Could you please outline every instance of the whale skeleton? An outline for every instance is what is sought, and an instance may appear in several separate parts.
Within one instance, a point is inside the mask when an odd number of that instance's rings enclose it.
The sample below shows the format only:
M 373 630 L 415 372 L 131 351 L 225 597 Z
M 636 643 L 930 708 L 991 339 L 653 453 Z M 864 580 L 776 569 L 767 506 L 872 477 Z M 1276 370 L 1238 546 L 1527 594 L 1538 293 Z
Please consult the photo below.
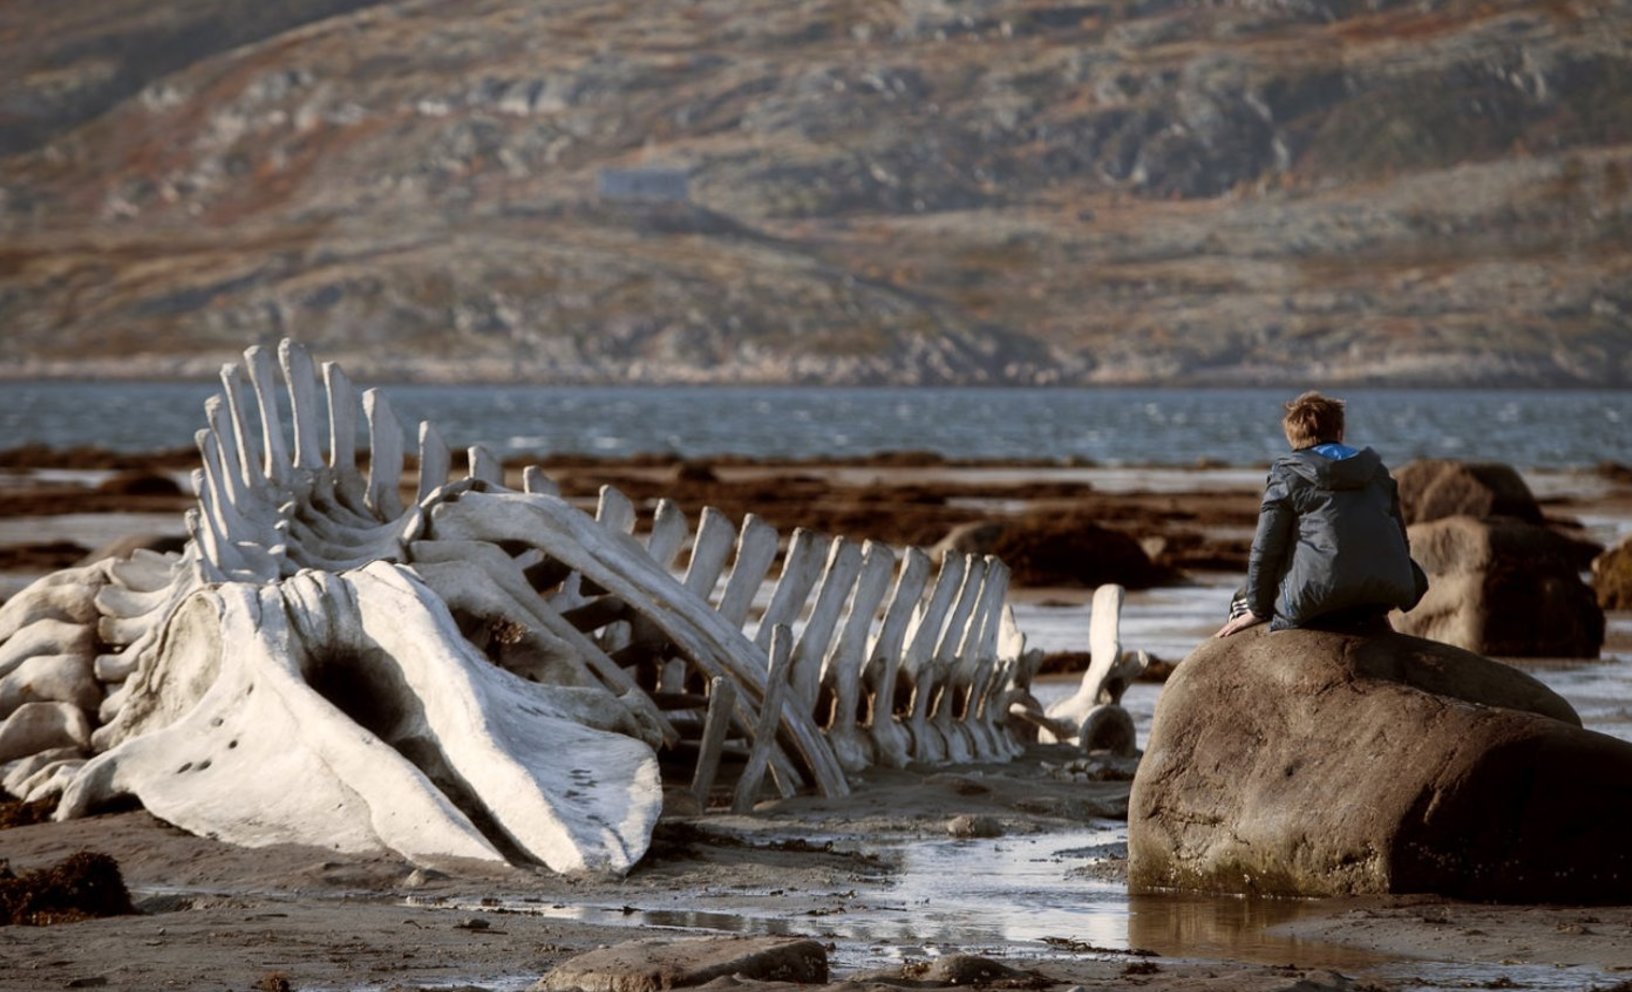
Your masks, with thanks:
M 468 449 L 468 474 L 454 478 L 451 452 L 433 424 L 418 424 L 417 483 L 405 499 L 406 432 L 379 390 L 357 393 L 342 371 L 285 339 L 275 353 L 257 346 L 221 370 L 221 391 L 207 401 L 184 550 L 167 555 L 144 550 L 46 576 L 0 607 L 0 785 L 25 800 L 57 800 L 56 818 L 77 817 L 125 794 L 177 827 L 246 846 L 293 842 L 351 851 L 391 850 L 417 862 L 463 856 L 544 865 L 559 872 L 625 872 L 643 855 L 664 802 L 664 777 L 708 809 L 723 762 L 737 770 L 729 804 L 744 811 L 765 795 L 847 794 L 847 775 L 877 765 L 1011 760 L 1035 734 L 1037 706 L 1029 690 L 1041 653 L 1027 648 L 1006 601 L 1009 570 L 993 556 L 929 553 L 796 530 L 785 539 L 753 513 L 736 523 L 706 507 L 694 527 L 674 501 L 658 500 L 640 529 L 642 512 L 613 487 L 603 487 L 593 513 L 570 502 L 536 466 L 509 489 L 500 461 L 480 446 Z M 359 436 L 366 427 L 366 471 L 359 467 Z

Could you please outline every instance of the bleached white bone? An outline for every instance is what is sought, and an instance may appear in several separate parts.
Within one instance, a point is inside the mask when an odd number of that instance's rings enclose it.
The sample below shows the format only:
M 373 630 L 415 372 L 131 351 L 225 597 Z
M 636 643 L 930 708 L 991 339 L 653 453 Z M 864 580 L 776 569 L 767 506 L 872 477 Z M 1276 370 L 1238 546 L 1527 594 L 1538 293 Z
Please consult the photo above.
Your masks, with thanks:
M 101 563 L 112 580 L 133 592 L 148 592 L 170 587 L 183 560 L 182 555 L 175 553 L 160 553 L 144 548 L 137 548 L 128 559 L 109 559 Z
M 560 495 L 559 485 L 547 476 L 539 466 L 527 466 L 523 473 L 523 479 L 524 491 L 528 493 L 555 495 Z
M 504 471 L 502 463 L 489 449 L 481 445 L 474 445 L 467 448 L 468 477 L 486 482 L 496 486 L 502 486 L 504 481 Z
M 241 430 L 232 422 L 230 408 L 221 395 L 215 395 L 206 400 L 205 407 L 207 430 L 201 433 L 211 438 L 211 448 L 200 450 L 203 457 L 203 469 L 213 484 L 211 497 L 235 508 L 251 497 L 244 475 L 244 459 L 238 447 Z
M 140 653 L 128 650 L 115 653 L 99 654 L 93 662 L 93 675 L 99 681 L 105 684 L 124 682 L 136 669 L 140 661 Z
M 776 554 L 778 539 L 775 529 L 755 514 L 750 513 L 745 516 L 738 538 L 735 557 L 731 573 L 716 610 L 726 622 L 741 628 L 749 612 L 754 596 L 759 589 Z M 759 643 L 757 633 L 754 642 Z
M 393 850 L 420 861 L 449 856 L 496 858 L 509 847 L 562 871 L 623 871 L 639 857 L 656 814 L 656 763 L 649 749 L 629 738 L 588 727 L 563 711 L 560 696 L 475 657 L 440 602 L 399 567 L 381 563 L 343 577 L 309 572 L 283 586 L 232 586 L 196 593 L 176 619 L 191 626 L 190 646 L 157 662 L 162 677 L 201 687 L 195 699 L 171 702 L 184 712 L 147 733 L 136 734 L 90 763 L 64 797 L 60 816 L 71 815 L 115 794 L 133 792 L 156 814 L 182 826 L 203 825 L 235 842 L 255 846 L 307 837 L 304 821 L 321 812 L 337 850 Z M 506 801 L 485 806 L 497 835 L 485 837 L 437 785 L 450 782 Z M 418 711 L 373 711 L 369 687 L 401 681 L 414 690 Z M 349 647 L 371 670 L 328 673 L 334 647 Z M 597 811 L 576 818 L 559 815 L 562 799 Z M 607 750 L 629 753 L 635 764 L 595 760 Z M 370 732 L 359 736 L 342 711 L 349 705 Z M 175 761 L 189 752 L 197 758 L 179 773 Z M 616 768 L 633 777 L 607 783 Z M 239 805 L 240 813 L 218 807 L 223 800 Z M 303 783 L 295 796 L 286 787 L 290 780 Z M 275 791 L 247 804 L 262 789 Z M 313 686 L 329 686 L 329 699 Z
M 779 623 L 771 632 L 763 705 L 755 725 L 753 741 L 745 767 L 738 780 L 732 806 L 735 812 L 744 812 L 753 808 L 754 800 L 769 762 L 776 729 L 785 711 L 784 699 L 787 693 L 793 640 L 791 629 Z
M 690 789 L 701 810 L 706 810 L 720 760 L 722 747 L 730 727 L 736 700 L 735 684 L 723 676 L 716 676 L 709 682 L 709 700 L 702 737 L 699 746 L 699 755 Z
M 515 564 L 501 549 L 487 542 L 444 540 L 415 542 L 411 547 L 415 570 L 437 589 L 447 602 L 480 607 L 488 606 L 507 616 L 517 616 L 562 645 L 562 663 L 578 662 L 594 672 L 596 679 L 629 705 L 633 717 L 655 732 L 656 742 L 673 743 L 679 735 L 646 696 L 640 694 L 632 678 L 592 641 L 558 614 L 550 603 L 534 596 Z M 577 677 L 566 684 L 590 684 Z
M 898 673 L 911 686 L 911 700 L 906 722 L 913 739 L 913 757 L 915 761 L 942 762 L 947 758 L 946 743 L 940 733 L 928 722 L 939 681 L 932 669 L 932 659 L 950 610 L 962 584 L 970 562 L 970 556 L 948 552 L 944 556 L 929 600 L 915 616 L 908 632 L 908 647 Z
M 230 447 L 237 457 L 237 472 L 241 489 L 247 491 L 263 477 L 261 465 L 261 448 L 254 438 L 247 415 L 249 404 L 248 380 L 240 366 L 228 362 L 220 372 L 227 419 L 231 427 L 233 443 Z
M 48 749 L 68 747 L 85 748 L 90 744 L 90 724 L 83 710 L 69 703 L 45 701 L 24 702 L 0 722 L 0 763 Z
M 25 802 L 29 803 L 43 801 L 60 794 L 84 766 L 85 762 L 83 756 L 49 763 L 20 782 L 16 794 Z
M 1000 676 L 986 702 L 986 716 L 993 726 L 1001 730 L 1000 740 L 1005 742 L 1011 754 L 1018 756 L 1025 752 L 1025 741 L 1034 736 L 1034 730 L 1024 729 L 1023 722 L 1015 718 L 1015 705 L 1019 700 L 1032 699 L 1030 688 L 1041 663 L 1042 651 L 1028 650 L 1025 634 L 1018 627 L 1012 606 L 1006 603 L 1001 611 L 997 639 Z M 1036 706 L 1036 711 L 1041 714 L 1041 706 Z
M 622 492 L 611 486 L 602 486 L 598 494 L 595 520 L 616 533 L 632 534 L 636 517 L 633 505 Z M 590 598 L 581 592 L 582 576 L 574 571 L 551 598 L 552 604 L 563 613 L 579 608 L 589 602 Z
M 172 557 L 144 553 L 47 578 L 0 607 L 0 661 L 12 658 L 13 675 L 0 674 L 0 706 L 19 705 L 0 727 L 0 742 L 45 746 L 55 757 L 6 765 L 29 795 L 63 793 L 58 815 L 76 815 L 121 792 L 137 792 L 154 811 L 214 834 L 390 848 L 420 859 L 451 854 L 543 861 L 562 870 L 625 870 L 644 847 L 661 798 L 649 747 L 677 747 L 683 736 L 637 679 L 654 679 L 664 705 L 685 708 L 692 733 L 706 700 L 693 789 L 704 802 L 731 727 L 745 735 L 750 768 L 738 780 L 733 805 L 752 804 L 768 769 L 785 797 L 806 779 L 828 796 L 848 791 L 844 770 L 956 756 L 1005 757 L 1017 751 L 1010 711 L 1044 720 L 1025 705 L 1037 663 L 1003 606 L 1007 573 L 998 562 L 947 558 L 927 595 L 929 558 L 910 548 L 885 606 L 896 553 L 796 529 L 778 575 L 768 577 L 781 538 L 753 513 L 738 527 L 705 506 L 695 536 L 675 503 L 658 500 L 645 541 L 633 540 L 637 511 L 624 494 L 604 486 L 593 518 L 567 501 L 537 467 L 522 472 L 523 492 L 507 491 L 501 464 L 479 444 L 468 449 L 468 477 L 450 481 L 448 448 L 432 424 L 421 424 L 414 502 L 402 505 L 404 431 L 381 392 L 356 393 L 337 365 L 320 367 L 328 404 L 328 454 L 322 457 L 317 369 L 301 346 L 289 341 L 221 369 L 222 394 L 207 401 L 185 551 Z M 255 813 L 275 792 L 298 793 L 312 777 L 314 802 L 336 801 L 335 814 Z M 278 741 L 304 736 L 285 765 L 231 732 L 253 727 Z M 367 419 L 370 448 L 366 480 L 357 465 L 357 406 Z M 770 592 L 751 638 L 743 627 L 766 585 Z M 242 773 L 244 762 L 281 771 L 264 781 Z M 690 538 L 690 560 L 682 577 L 671 568 Z M 282 418 L 276 373 L 280 368 L 290 411 Z M 99 754 L 80 766 L 84 744 Z
M 358 402 L 355 390 L 343 370 L 336 363 L 326 362 L 321 367 L 328 397 L 330 454 L 329 467 L 338 503 L 361 516 L 366 506 L 366 490 L 358 474 L 356 464 L 356 440 L 358 433 Z
M 96 589 L 92 601 L 96 612 L 104 616 L 113 616 L 130 618 L 147 616 L 159 609 L 171 598 L 171 590 L 166 586 L 150 589 L 134 589 L 120 582 L 110 582 Z
M 295 444 L 293 467 L 310 471 L 323 465 L 318 422 L 319 412 L 316 391 L 317 381 L 313 362 L 305 348 L 290 339 L 285 339 L 279 343 L 278 357 L 289 393 Z
M 793 694 L 789 704 L 814 713 L 821 676 L 821 666 L 828 652 L 839 617 L 855 586 L 862 562 L 861 550 L 854 543 L 839 537 L 831 543 L 829 553 L 808 619 L 796 639 L 791 664 L 790 682 Z
M 613 486 L 603 485 L 599 491 L 596 518 L 603 526 L 618 533 L 629 534 L 633 532 L 636 521 L 636 514 L 633 504 L 626 495 Z
M 647 615 L 683 655 L 691 659 L 707 676 L 726 675 L 747 691 L 739 697 L 739 716 L 745 726 L 757 725 L 757 713 L 747 704 L 750 697 L 763 697 L 766 671 L 752 660 L 756 654 L 739 629 L 724 622 L 719 614 L 688 596 L 677 579 L 651 561 L 636 542 L 589 519 L 558 498 L 517 494 L 472 492 L 434 508 L 431 528 L 436 539 L 473 540 L 499 544 L 516 539 L 544 549 L 546 553 L 626 602 L 638 601 L 647 605 Z M 809 716 L 790 707 L 783 726 L 824 795 L 845 795 L 850 791 L 831 751 Z
M 1011 574 L 1007 565 L 998 560 L 993 564 L 1000 590 L 986 615 L 979 647 L 979 663 L 975 673 L 974 708 L 979 732 L 991 743 L 993 760 L 1008 760 L 1023 754 L 1023 749 L 1007 730 L 1006 707 L 994 706 L 994 699 L 1006 688 L 1013 676 L 1018 660 L 1012 655 L 1005 657 L 998 652 L 1007 626 L 1012 625 L 1012 613 L 1006 601 Z
M 647 542 L 647 551 L 654 561 L 665 568 L 670 567 L 689 536 L 689 526 L 685 514 L 678 504 L 668 499 L 660 499 L 654 512 L 652 526 Z
M 956 762 L 968 762 L 975 757 L 970 741 L 953 725 L 957 698 L 953 671 L 961 647 L 969 637 L 969 626 L 985 585 L 988 563 L 984 556 L 970 555 L 962 584 L 934 654 L 920 675 L 931 685 L 932 723 L 936 734 L 945 745 L 947 759 Z
M 251 346 L 245 353 L 247 368 L 259 411 L 262 428 L 262 449 L 264 456 L 262 475 L 276 486 L 289 482 L 291 463 L 281 421 L 271 353 L 259 346 Z
M 28 625 L 0 647 L 0 678 L 7 676 L 34 657 L 68 655 L 89 659 L 94 656 L 95 642 L 94 628 L 88 625 L 49 618 L 45 618 Z
M 416 493 L 415 502 L 423 504 L 438 489 L 448 482 L 451 471 L 451 452 L 435 425 L 423 420 L 419 426 L 419 483 Z
M 13 796 L 23 796 L 23 785 L 43 769 L 68 760 L 84 759 L 86 752 L 76 747 L 48 749 L 0 764 L 0 787 Z
M 1024 754 L 1024 747 L 1012 732 L 1008 712 L 1013 679 L 1018 663 L 1015 658 L 1000 658 L 994 664 L 980 693 L 978 718 L 989 737 L 997 743 L 997 760 L 1009 760 Z
M 82 814 L 117 795 L 136 795 L 155 814 L 186 829 L 208 831 L 246 846 L 311 841 L 302 821 L 320 817 L 327 845 L 341 851 L 394 850 L 411 858 L 447 856 L 499 859 L 499 853 L 428 779 L 374 732 L 362 732 L 306 682 L 279 588 L 235 584 L 196 593 L 178 611 L 172 625 L 179 636 L 141 677 L 163 679 L 173 687 L 167 713 L 147 706 L 139 717 L 130 706 L 122 716 L 136 731 L 91 761 L 66 791 L 56 815 L 59 820 Z
M 665 498 L 659 500 L 653 515 L 651 529 L 646 542 L 647 553 L 657 565 L 672 570 L 673 563 L 690 534 L 686 515 L 676 502 Z M 642 617 L 637 617 L 629 624 L 628 643 L 650 649 L 661 648 L 661 638 L 651 623 Z M 681 659 L 661 660 L 658 688 L 665 691 L 677 691 L 683 687 L 686 670 L 685 662 Z
M 1090 661 L 1075 694 L 1046 708 L 1046 717 L 1072 730 L 1067 736 L 1044 730 L 1038 736 L 1046 742 L 1056 739 L 1077 739 L 1084 720 L 1095 707 L 1102 705 L 1119 705 L 1121 696 L 1128 683 L 1146 668 L 1150 660 L 1144 652 L 1124 652 L 1119 634 L 1120 614 L 1126 591 L 1119 585 L 1106 583 L 1096 589 L 1092 600 L 1089 631 Z
M 927 553 L 918 548 L 908 548 L 882 625 L 870 648 L 865 673 L 869 711 L 869 734 L 879 761 L 889 767 L 903 768 L 911 761 L 912 735 L 896 716 L 898 677 L 909 623 L 920 602 L 932 565 Z
M 783 568 L 755 633 L 755 643 L 763 649 L 768 649 L 771 632 L 779 625 L 791 626 L 797 620 L 807 596 L 823 570 L 834 540 L 799 527 L 794 531 L 784 558 Z
M 83 710 L 95 710 L 101 703 L 103 692 L 93 673 L 93 661 L 87 651 L 76 654 L 39 655 L 26 660 L 0 679 L 0 718 L 8 716 L 23 704 L 31 702 L 65 702 Z
M 982 701 L 995 659 L 994 653 L 1001 608 L 1007 592 L 1008 570 L 997 558 L 988 556 L 983 563 L 984 573 L 979 595 L 955 655 L 949 662 L 949 686 L 951 710 L 940 725 L 949 738 L 954 732 L 967 743 L 974 757 L 988 762 L 1006 756 L 980 717 Z
M 861 696 L 863 688 L 861 671 L 868 637 L 896 563 L 895 555 L 888 547 L 869 540 L 864 547 L 859 577 L 855 581 L 852 601 L 843 627 L 828 653 L 822 667 L 821 682 L 833 704 L 827 727 L 827 737 L 841 766 L 850 772 L 859 772 L 872 764 L 874 757 L 870 740 L 860 725 Z
M 725 515 L 713 507 L 704 507 L 692 545 L 690 558 L 682 581 L 688 592 L 706 603 L 716 586 L 736 536 L 736 530 Z M 660 686 L 663 691 L 676 692 L 684 689 L 686 667 L 682 659 L 670 659 L 663 668 Z M 653 538 L 648 547 L 657 542 L 658 521 L 654 519 Z M 714 708 L 715 702 L 711 691 L 710 712 Z M 658 518 L 662 518 L 662 507 L 666 500 L 659 506 Z
M 403 429 L 384 394 L 376 389 L 369 389 L 363 393 L 363 406 L 368 423 L 370 442 L 370 463 L 366 494 L 367 504 L 381 520 L 393 518 L 403 513 L 399 488 L 403 465 Z
M 725 514 L 712 507 L 705 507 L 700 518 L 683 583 L 690 593 L 706 600 L 715 588 L 737 536 L 736 529 Z

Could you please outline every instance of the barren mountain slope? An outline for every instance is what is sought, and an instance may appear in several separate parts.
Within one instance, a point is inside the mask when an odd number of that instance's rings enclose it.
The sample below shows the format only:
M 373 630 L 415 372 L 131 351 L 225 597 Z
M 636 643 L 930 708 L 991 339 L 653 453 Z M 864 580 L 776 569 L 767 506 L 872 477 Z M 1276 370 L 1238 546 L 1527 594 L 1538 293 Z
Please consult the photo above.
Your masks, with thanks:
M 1627 2 L 1178 2 L 1171 0 L 1064 5 L 1011 0 L 847 0 L 794 4 L 765 0 L 316 3 L 232 18 L 233 4 L 124 3 L 107 19 L 90 0 L 26 1 L 0 20 L 10 100 L 0 158 L 0 374 L 205 374 L 250 342 L 294 334 L 363 376 L 574 381 L 1093 382 L 1382 381 L 1628 385 L 1632 371 L 1632 8 Z M 683 170 L 688 192 L 678 202 L 624 202 L 597 195 L 610 169 Z

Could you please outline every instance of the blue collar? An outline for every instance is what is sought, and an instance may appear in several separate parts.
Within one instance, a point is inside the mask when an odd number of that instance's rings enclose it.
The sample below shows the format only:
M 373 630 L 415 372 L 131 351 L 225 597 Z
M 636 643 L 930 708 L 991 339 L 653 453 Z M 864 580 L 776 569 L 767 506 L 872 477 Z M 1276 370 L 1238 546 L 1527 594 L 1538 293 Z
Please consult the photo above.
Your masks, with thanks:
M 1338 442 L 1328 442 L 1313 446 L 1310 450 L 1326 458 L 1333 460 L 1342 460 L 1353 457 L 1359 454 L 1359 450 Z

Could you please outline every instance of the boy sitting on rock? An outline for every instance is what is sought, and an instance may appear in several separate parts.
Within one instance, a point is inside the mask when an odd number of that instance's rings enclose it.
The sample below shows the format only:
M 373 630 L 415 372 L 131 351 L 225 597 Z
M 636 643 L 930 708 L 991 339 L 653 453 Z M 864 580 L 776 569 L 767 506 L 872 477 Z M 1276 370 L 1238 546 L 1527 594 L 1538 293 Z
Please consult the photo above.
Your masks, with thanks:
M 1310 390 L 1285 404 L 1282 426 L 1293 453 L 1277 459 L 1271 466 L 1249 559 L 1247 581 L 1232 603 L 1230 620 L 1214 635 L 1222 638 L 1267 620 L 1272 630 L 1305 627 L 1361 633 L 1390 630 L 1386 615 L 1391 608 L 1411 609 L 1426 591 L 1426 577 L 1411 559 L 1395 481 L 1372 448 L 1356 449 L 1344 444 L 1344 403 Z

